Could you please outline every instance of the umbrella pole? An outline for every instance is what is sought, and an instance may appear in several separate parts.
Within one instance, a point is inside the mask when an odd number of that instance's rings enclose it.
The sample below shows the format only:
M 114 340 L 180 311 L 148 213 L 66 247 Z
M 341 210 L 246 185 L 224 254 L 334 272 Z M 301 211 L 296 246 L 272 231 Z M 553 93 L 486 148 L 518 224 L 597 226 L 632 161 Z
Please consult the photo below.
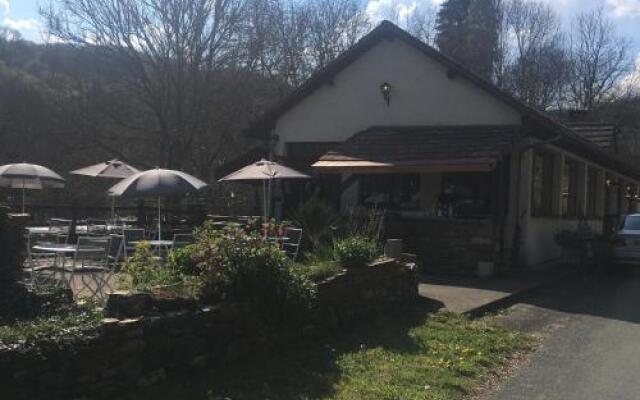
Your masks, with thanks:
M 115 223 L 115 196 L 112 196 L 111 213 L 111 218 L 114 223 Z
M 267 195 L 266 184 L 266 180 L 263 180 L 263 209 L 264 223 L 267 223 L 267 217 L 268 219 L 267 212 Z
M 22 214 L 25 214 L 25 191 L 24 178 L 22 181 Z
M 269 179 L 268 182 L 268 199 L 267 197 L 268 205 L 268 213 L 270 216 L 270 214 L 272 210 L 272 179 Z
M 162 240 L 161 237 L 161 203 L 160 196 L 158 196 L 158 239 L 159 241 Z

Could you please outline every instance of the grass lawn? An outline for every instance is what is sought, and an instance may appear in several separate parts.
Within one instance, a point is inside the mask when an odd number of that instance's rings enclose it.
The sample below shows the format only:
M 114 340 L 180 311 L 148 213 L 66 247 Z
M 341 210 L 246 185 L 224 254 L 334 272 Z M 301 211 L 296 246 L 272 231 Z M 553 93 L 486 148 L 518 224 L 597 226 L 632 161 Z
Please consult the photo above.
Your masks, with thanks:
M 383 318 L 350 332 L 336 332 L 312 338 L 283 350 L 266 352 L 247 362 L 227 368 L 209 371 L 197 377 L 177 379 L 158 388 L 147 398 L 227 399 L 338 399 L 343 400 L 380 399 L 457 399 L 474 387 L 482 378 L 502 365 L 517 352 L 528 349 L 531 338 L 479 321 L 473 321 L 461 316 L 445 313 L 429 314 L 422 310 L 402 312 L 396 316 Z

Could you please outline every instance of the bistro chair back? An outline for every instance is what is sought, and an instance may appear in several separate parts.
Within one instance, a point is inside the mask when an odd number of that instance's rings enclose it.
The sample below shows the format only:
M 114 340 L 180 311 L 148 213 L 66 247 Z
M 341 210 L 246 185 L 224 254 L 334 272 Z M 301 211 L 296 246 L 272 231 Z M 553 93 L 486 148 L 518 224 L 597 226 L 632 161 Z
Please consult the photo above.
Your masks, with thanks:
M 49 220 L 49 224 L 51 232 L 58 235 L 58 241 L 61 243 L 68 243 L 69 236 L 71 230 L 72 220 L 59 218 L 52 218 Z
M 54 267 L 57 262 L 57 253 L 34 249 L 34 246 L 42 246 L 44 247 L 58 244 L 58 237 L 56 234 L 48 233 L 27 233 L 27 266 L 30 277 L 31 283 L 35 285 L 41 282 L 39 278 L 43 276 L 41 273 Z
M 111 234 L 109 235 L 110 241 L 109 240 L 108 261 L 108 266 L 111 270 L 118 266 L 123 256 L 124 251 L 125 239 L 124 235 Z
M 87 233 L 93 233 L 102 232 L 106 231 L 107 227 L 107 223 L 106 219 L 92 218 L 87 218 L 86 221 L 87 229 Z
M 194 243 L 195 241 L 194 235 L 190 233 L 180 233 L 178 234 L 174 234 L 173 239 L 173 241 L 172 250 L 176 250 L 178 249 Z
M 136 242 L 139 242 L 145 240 L 145 229 L 123 229 L 124 243 L 124 257 L 126 258 L 133 254 L 135 248 Z
M 282 248 L 291 259 L 294 263 L 298 258 L 301 242 L 303 234 L 303 229 L 289 227 L 285 229 L 284 237 L 285 236 L 282 244 Z
M 106 270 L 109 266 L 109 251 L 111 238 L 108 236 L 79 236 L 73 264 L 74 270 Z

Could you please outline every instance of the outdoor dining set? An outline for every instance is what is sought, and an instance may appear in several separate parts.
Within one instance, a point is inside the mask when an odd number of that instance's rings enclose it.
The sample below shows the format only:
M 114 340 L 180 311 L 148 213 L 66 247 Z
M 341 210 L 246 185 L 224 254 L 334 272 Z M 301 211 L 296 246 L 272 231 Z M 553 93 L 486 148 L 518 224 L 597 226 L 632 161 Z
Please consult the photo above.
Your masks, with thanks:
M 80 221 L 53 217 L 44 225 L 25 227 L 27 250 L 26 269 L 33 284 L 49 282 L 71 286 L 80 285 L 93 297 L 113 289 L 111 279 L 119 264 L 132 255 L 138 243 L 145 241 L 153 248 L 160 260 L 176 249 L 194 242 L 194 238 L 190 228 L 187 232 L 163 232 L 161 198 L 168 196 L 177 196 L 199 191 L 208 185 L 197 178 L 181 171 L 157 168 L 141 172 L 134 167 L 118 160 L 111 160 L 106 162 L 75 170 L 71 174 L 120 181 L 106 191 L 111 200 L 111 218 L 86 218 Z M 255 219 L 269 220 L 272 181 L 278 179 L 305 179 L 309 176 L 271 161 L 263 159 L 226 176 L 219 181 L 262 182 L 263 190 L 263 216 L 257 217 L 209 216 L 214 226 L 221 227 L 231 224 L 242 224 Z M 12 188 L 21 190 L 21 211 L 13 216 L 29 217 L 25 204 L 26 190 L 60 189 L 65 187 L 65 179 L 52 170 L 36 164 L 19 163 L 0 166 L 0 187 Z M 146 229 L 133 217 L 121 217 L 115 215 L 115 201 L 116 197 L 135 198 L 153 198 L 157 200 L 157 225 L 152 229 Z M 275 241 L 295 261 L 299 254 L 302 229 L 291 227 L 279 237 L 265 237 L 265 240 Z

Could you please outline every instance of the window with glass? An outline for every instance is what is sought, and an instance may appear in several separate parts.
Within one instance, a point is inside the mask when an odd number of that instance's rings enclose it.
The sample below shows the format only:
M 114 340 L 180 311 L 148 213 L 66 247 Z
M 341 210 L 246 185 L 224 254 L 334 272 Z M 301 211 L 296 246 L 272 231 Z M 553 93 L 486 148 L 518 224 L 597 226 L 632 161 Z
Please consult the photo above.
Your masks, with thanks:
M 561 215 L 565 217 L 576 217 L 578 212 L 578 203 L 577 188 L 579 164 L 574 160 L 568 158 L 564 161 L 561 180 Z
M 550 216 L 553 212 L 552 201 L 554 158 L 553 153 L 537 150 L 534 154 L 533 165 L 532 188 L 532 206 L 531 208 L 533 216 Z
M 586 198 L 586 215 L 590 217 L 595 217 L 599 216 L 600 212 L 597 208 L 598 199 L 598 195 L 600 187 L 599 180 L 599 173 L 597 169 L 592 167 L 588 167 L 587 173 Z
M 492 186 L 492 177 L 491 173 L 481 172 L 457 172 L 455 173 L 444 173 L 442 179 L 442 190 L 439 199 L 439 203 L 445 205 L 450 204 L 453 208 L 453 215 L 459 217 L 483 217 L 491 213 L 492 190 L 498 190 Z
M 366 206 L 373 206 L 386 209 L 399 210 L 417 210 L 420 206 L 420 181 L 419 174 L 413 174 L 370 174 L 362 175 L 359 180 L 359 204 Z

